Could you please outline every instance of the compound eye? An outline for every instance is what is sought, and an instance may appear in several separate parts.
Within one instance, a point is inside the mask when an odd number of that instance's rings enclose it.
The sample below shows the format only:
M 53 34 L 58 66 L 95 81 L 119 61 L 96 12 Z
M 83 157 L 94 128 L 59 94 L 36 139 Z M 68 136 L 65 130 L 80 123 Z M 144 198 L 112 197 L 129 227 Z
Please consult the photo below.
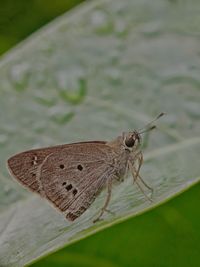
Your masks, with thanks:
M 125 141 L 125 145 L 128 147 L 133 147 L 135 143 L 135 139 L 134 139 L 131 137 L 127 138 Z

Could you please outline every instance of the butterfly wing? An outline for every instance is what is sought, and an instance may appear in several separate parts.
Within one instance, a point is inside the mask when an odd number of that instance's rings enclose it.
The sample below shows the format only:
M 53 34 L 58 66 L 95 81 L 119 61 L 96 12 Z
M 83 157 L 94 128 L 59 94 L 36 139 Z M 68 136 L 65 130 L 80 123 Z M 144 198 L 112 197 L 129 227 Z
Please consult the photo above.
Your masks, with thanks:
M 99 176 L 95 173 L 93 177 L 94 181 L 90 184 L 87 184 L 82 191 L 77 197 L 77 198 L 72 199 L 72 200 L 71 204 L 66 202 L 66 208 L 67 208 L 65 212 L 66 216 L 67 219 L 71 221 L 75 220 L 77 218 L 86 211 L 96 198 L 98 195 L 100 193 L 107 183 L 107 182 L 111 175 L 111 169 L 105 169 L 107 170 L 100 169 L 99 172 Z
M 26 187 L 27 187 L 32 191 L 39 193 L 40 193 L 41 189 L 40 188 L 40 182 L 37 178 L 39 170 L 40 167 L 45 158 L 54 151 L 59 150 L 59 146 L 57 147 L 51 148 L 37 149 L 32 150 L 23 152 L 15 155 L 8 159 L 7 164 L 8 164 L 8 168 L 10 172 L 20 183 Z
M 39 149 L 35 149 L 19 153 L 9 158 L 7 162 L 8 168 L 11 174 L 24 186 L 30 189 L 30 190 L 40 194 L 41 192 L 41 183 L 39 177 L 40 169 L 42 164 L 46 157 L 53 153 L 61 151 L 66 147 L 68 146 L 72 146 L 74 144 L 67 144 L 65 145 L 61 145 L 50 147 L 43 148 Z M 83 142 L 79 143 L 74 143 L 77 144 L 92 143 L 90 142 Z M 104 144 L 106 142 L 100 141 L 95 142 Z
M 42 164 L 40 172 L 40 179 L 42 191 L 44 192 L 46 198 L 50 201 L 61 211 L 66 215 L 66 218 L 73 221 L 83 213 L 88 208 L 105 185 L 108 178 L 113 173 L 113 168 L 111 165 L 112 159 L 111 154 L 113 153 L 112 148 L 102 143 L 83 143 L 68 145 L 61 150 L 53 153 L 46 157 Z

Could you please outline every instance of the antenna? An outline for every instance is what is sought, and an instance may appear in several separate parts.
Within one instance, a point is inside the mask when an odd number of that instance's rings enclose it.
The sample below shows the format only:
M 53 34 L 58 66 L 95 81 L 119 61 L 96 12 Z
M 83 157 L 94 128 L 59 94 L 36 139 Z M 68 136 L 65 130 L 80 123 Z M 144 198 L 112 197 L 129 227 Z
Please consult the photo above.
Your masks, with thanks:
M 138 132 L 139 134 L 143 134 L 144 133 L 152 130 L 156 128 L 156 125 L 154 125 L 149 128 L 145 129 L 142 131 Z
M 167 113 L 161 112 L 163 113 L 161 113 L 157 116 L 156 117 L 156 118 L 151 121 L 145 126 L 137 131 L 139 132 L 137 133 L 141 134 L 152 130 L 156 128 L 156 126 L 155 125 L 151 126 L 152 124 L 153 123 L 159 119 L 161 117 Z

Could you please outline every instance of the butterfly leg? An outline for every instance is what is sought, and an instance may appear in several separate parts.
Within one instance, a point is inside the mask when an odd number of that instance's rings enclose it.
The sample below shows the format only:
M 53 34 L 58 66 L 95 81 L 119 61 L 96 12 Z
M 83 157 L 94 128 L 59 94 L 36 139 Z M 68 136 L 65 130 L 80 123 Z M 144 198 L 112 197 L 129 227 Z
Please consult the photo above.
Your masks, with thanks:
M 143 155 L 141 151 L 140 151 L 135 155 L 130 160 L 132 166 L 131 169 L 133 169 L 134 173 L 134 183 L 139 177 L 140 181 L 144 184 L 143 185 L 153 192 L 153 188 L 150 187 L 142 178 L 139 173 L 142 165 L 143 163 Z M 137 160 L 138 162 L 138 166 L 136 169 L 136 165 L 135 167 Z
M 139 180 L 149 189 L 152 191 L 153 189 L 145 183 L 141 176 L 138 174 L 137 178 L 136 175 L 137 171 L 134 166 L 133 164 L 132 166 L 132 164 L 130 161 L 128 162 L 129 168 L 131 171 L 134 181 L 137 185 L 142 193 L 143 193 L 146 198 L 147 199 L 151 202 L 152 202 L 152 198 L 148 196 L 141 186 L 139 182 Z
M 93 220 L 93 223 L 95 223 L 100 220 L 100 219 L 105 211 L 108 211 L 107 208 L 111 198 L 112 184 L 112 178 L 109 178 L 107 184 L 107 195 L 106 200 L 102 208 L 101 209 L 100 213 L 97 218 Z
M 139 151 L 136 155 L 132 155 L 134 156 L 128 161 L 129 169 L 131 170 L 134 181 L 146 197 L 148 199 L 151 201 L 153 200 L 151 199 L 147 196 L 142 188 L 139 183 L 138 180 L 142 182 L 144 186 L 150 190 L 151 192 L 151 197 L 153 193 L 153 188 L 150 187 L 142 178 L 139 173 L 140 171 L 141 166 L 143 162 L 143 156 L 141 151 Z M 136 164 L 138 165 L 136 168 Z
M 138 167 L 135 174 L 135 180 L 138 178 L 141 166 L 143 163 L 143 155 L 141 151 L 140 151 L 135 155 L 134 162 L 138 161 Z M 133 165 L 134 167 L 134 164 Z
M 106 209 L 104 210 L 114 216 L 116 213 L 108 209 Z
M 131 170 L 134 169 L 134 173 L 133 178 L 135 183 L 136 181 L 139 176 L 140 169 L 143 162 L 143 156 L 141 151 L 137 152 L 139 153 L 133 154 L 131 155 L 129 161 L 127 162 L 132 164 L 131 165 L 130 167 L 130 164 L 127 165 L 129 165 L 129 169 Z M 138 165 L 136 169 L 136 164 Z

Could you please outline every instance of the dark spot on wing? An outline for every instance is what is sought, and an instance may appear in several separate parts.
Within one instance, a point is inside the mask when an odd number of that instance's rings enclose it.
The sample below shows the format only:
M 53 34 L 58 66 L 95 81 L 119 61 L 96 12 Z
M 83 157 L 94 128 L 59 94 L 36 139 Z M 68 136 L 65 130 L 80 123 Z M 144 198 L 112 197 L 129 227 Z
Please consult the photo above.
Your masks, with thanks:
M 82 171 L 83 170 L 83 166 L 79 164 L 77 167 L 78 170 Z
M 73 188 L 72 184 L 70 184 L 65 187 L 67 191 L 69 191 Z
M 76 189 L 73 190 L 73 195 L 75 196 L 77 194 L 78 190 Z
M 61 163 L 59 167 L 62 169 L 64 169 L 65 166 L 62 164 Z

